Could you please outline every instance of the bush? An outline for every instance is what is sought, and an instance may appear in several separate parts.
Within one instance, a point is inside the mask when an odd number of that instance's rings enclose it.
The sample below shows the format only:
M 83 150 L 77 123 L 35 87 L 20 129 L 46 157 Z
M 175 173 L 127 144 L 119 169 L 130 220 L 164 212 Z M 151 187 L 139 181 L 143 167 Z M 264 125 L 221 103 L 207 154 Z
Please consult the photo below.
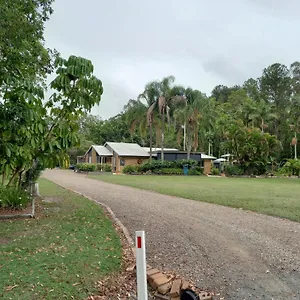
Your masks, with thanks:
M 99 162 L 96 166 L 96 170 L 99 171 L 107 172 L 111 172 L 112 168 L 111 170 L 111 165 L 107 164 L 99 164 Z
M 0 187 L 0 207 L 4 208 L 21 209 L 26 207 L 31 200 L 31 198 L 29 194 L 25 191 L 21 189 L 13 187 Z
M 292 176 L 292 175 L 296 176 L 300 176 L 300 160 L 290 159 L 288 159 L 286 163 L 285 163 L 283 167 L 278 170 L 279 174 L 287 176 Z
M 98 165 L 87 163 L 80 163 L 76 165 L 76 167 L 79 171 L 86 172 L 92 172 L 96 170 L 97 166 Z
M 235 165 L 226 165 L 225 168 L 225 174 L 228 175 L 232 176 L 233 175 L 243 175 L 244 173 L 244 172 L 243 168 L 239 165 L 233 164 Z
M 184 160 L 172 161 L 160 161 L 154 160 L 151 162 L 147 162 L 143 164 L 138 166 L 138 171 L 144 173 L 149 172 L 147 171 L 152 171 L 162 169 L 166 169 L 170 168 L 175 169 L 183 169 L 184 164 L 185 165 L 188 165 L 189 168 L 197 166 L 198 162 L 194 160 L 190 160 L 182 159 Z
M 213 175 L 220 175 L 221 171 L 220 173 L 220 169 L 216 168 L 212 168 L 211 173 Z
M 174 166 L 174 167 L 179 168 L 183 168 L 184 165 L 188 165 L 189 169 L 190 168 L 194 166 L 197 166 L 198 162 L 196 160 L 188 159 L 190 160 L 184 159 L 175 161 L 172 162 Z
M 110 164 L 105 164 L 104 163 L 103 168 L 102 170 L 105 172 L 111 172 L 112 170 L 112 168 Z
M 134 165 L 128 165 L 123 168 L 123 173 L 125 174 L 129 174 L 136 173 L 137 171 L 137 167 Z
M 162 169 L 157 169 L 153 170 L 154 175 L 155 174 L 162 175 L 183 175 L 183 169 L 179 168 L 160 168 Z

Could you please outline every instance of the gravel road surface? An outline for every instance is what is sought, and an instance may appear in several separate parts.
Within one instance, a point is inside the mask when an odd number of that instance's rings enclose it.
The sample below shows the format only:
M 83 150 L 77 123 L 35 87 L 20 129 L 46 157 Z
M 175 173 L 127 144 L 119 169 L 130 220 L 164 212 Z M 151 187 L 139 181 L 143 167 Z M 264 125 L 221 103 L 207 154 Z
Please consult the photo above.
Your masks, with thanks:
M 88 178 L 84 175 L 62 170 L 48 170 L 44 172 L 43 177 L 63 186 L 84 194 L 108 205 L 127 228 L 133 238 L 135 230 L 145 230 L 146 234 L 148 263 L 155 267 L 167 270 L 175 270 L 182 275 L 195 281 L 199 287 L 220 294 L 213 299 L 271 299 L 275 300 L 300 299 L 300 223 L 241 210 L 169 196 L 133 188 L 110 184 Z

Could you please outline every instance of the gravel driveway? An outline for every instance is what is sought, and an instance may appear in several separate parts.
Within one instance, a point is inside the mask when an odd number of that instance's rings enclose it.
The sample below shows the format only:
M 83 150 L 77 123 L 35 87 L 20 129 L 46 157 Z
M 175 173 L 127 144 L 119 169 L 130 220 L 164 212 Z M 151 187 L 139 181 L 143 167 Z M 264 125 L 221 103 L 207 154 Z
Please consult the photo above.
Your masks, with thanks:
M 145 230 L 147 242 L 147 258 L 150 265 L 168 270 L 176 270 L 182 275 L 193 279 L 199 287 L 221 294 L 214 299 L 280 299 L 300 299 L 300 223 L 293 222 L 259 214 L 206 203 L 163 195 L 152 192 L 110 184 L 87 178 L 86 176 L 69 171 L 57 170 L 46 170 L 43 175 L 47 179 L 74 190 L 107 204 L 128 229 L 133 238 L 135 230 Z

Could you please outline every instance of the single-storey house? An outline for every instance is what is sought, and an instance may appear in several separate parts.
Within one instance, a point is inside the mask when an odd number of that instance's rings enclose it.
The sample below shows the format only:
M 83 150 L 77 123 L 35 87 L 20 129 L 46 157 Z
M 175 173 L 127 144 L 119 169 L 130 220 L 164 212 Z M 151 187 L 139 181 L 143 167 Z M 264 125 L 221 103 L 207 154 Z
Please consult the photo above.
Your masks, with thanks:
M 133 165 L 140 164 L 149 159 L 149 155 L 142 147 L 137 144 L 133 143 L 123 143 L 107 142 L 104 146 L 92 145 L 87 151 L 83 157 L 78 157 L 78 161 L 84 161 L 85 163 L 102 164 L 110 164 L 112 167 L 112 171 L 117 173 L 121 172 L 125 165 Z
M 141 164 L 149 159 L 150 155 L 150 148 L 144 147 L 144 148 L 135 143 L 106 142 L 104 146 L 92 145 L 83 156 L 77 158 L 77 163 L 81 162 L 97 164 L 110 164 L 113 172 L 120 173 L 126 165 L 134 165 Z M 212 162 L 217 158 L 197 152 L 191 152 L 190 159 L 198 161 L 203 168 L 205 174 L 211 174 Z M 164 159 L 167 161 L 171 161 L 185 159 L 187 158 L 187 152 L 171 148 L 164 148 Z M 152 148 L 153 159 L 161 160 L 161 148 Z
M 148 153 L 139 145 L 135 143 L 122 143 L 109 142 L 105 143 L 104 147 L 112 153 L 112 168 L 113 172 L 122 172 L 123 168 L 127 165 L 134 165 L 141 164 L 147 160 L 149 159 L 149 153 Z

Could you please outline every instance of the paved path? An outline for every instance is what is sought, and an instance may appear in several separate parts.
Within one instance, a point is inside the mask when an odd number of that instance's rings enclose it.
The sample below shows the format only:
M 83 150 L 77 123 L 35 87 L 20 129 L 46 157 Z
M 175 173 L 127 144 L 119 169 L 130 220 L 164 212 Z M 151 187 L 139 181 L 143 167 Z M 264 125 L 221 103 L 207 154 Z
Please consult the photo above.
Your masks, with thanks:
M 59 184 L 85 194 L 108 205 L 128 229 L 133 237 L 135 230 L 145 230 L 147 235 L 147 250 L 148 262 L 152 265 L 168 270 L 175 270 L 187 277 L 193 278 L 200 287 L 221 293 L 215 298 L 234 299 L 300 299 L 300 223 L 293 222 L 245 211 L 180 198 L 172 197 L 138 189 L 110 184 L 87 178 L 86 176 L 69 171 L 55 170 L 46 170 L 43 176 L 48 179 Z

